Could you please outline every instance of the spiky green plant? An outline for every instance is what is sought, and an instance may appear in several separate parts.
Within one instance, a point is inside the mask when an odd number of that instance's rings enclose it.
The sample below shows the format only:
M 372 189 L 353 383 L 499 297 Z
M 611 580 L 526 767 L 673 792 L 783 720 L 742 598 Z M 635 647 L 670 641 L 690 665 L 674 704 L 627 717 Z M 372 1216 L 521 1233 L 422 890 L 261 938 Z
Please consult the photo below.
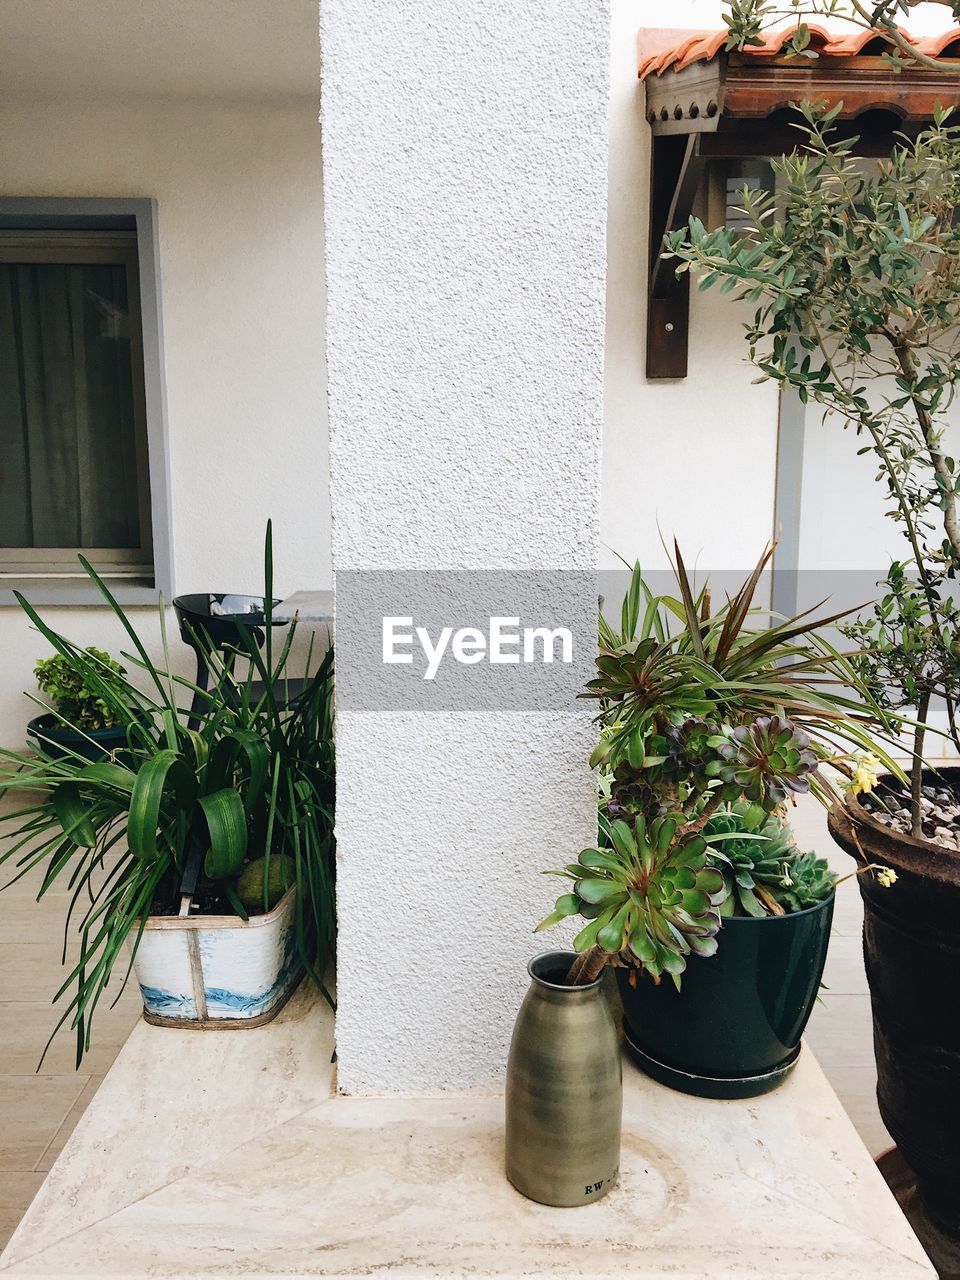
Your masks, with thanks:
M 635 565 L 622 609 L 620 633 L 601 617 L 597 673 L 582 695 L 599 701 L 600 740 L 590 762 L 615 778 L 610 797 L 616 805 L 619 785 L 654 787 L 669 807 L 689 815 L 735 800 L 748 789 L 758 789 L 757 798 L 769 811 L 789 792 L 811 790 L 826 803 L 837 797 L 820 765 L 864 750 L 879 755 L 885 766 L 900 774 L 889 753 L 876 745 L 877 734 L 892 740 L 896 728 L 857 672 L 854 655 L 842 653 L 828 641 L 823 630 L 845 614 L 814 618 L 811 612 L 785 620 L 753 606 L 757 589 L 774 550 L 769 546 L 737 593 L 713 610 L 707 584 L 696 591 L 676 547 L 677 596 L 654 596 Z
M 670 813 L 648 824 L 639 816 L 632 825 L 618 819 L 609 827 L 609 847 L 582 850 L 577 861 L 558 873 L 574 880 L 573 891 L 558 898 L 553 912 L 538 925 L 539 931 L 577 913 L 589 919 L 574 941 L 575 950 L 585 954 L 593 947 L 609 958 L 625 951 L 655 979 L 668 972 L 678 987 L 689 954 L 711 956 L 716 950 L 716 933 L 720 926 L 719 906 L 726 893 L 721 873 L 707 864 L 707 844 L 700 835 L 685 832 L 683 815 Z
M 158 668 L 109 588 L 81 556 L 82 564 L 134 647 L 122 657 L 143 676 L 149 692 L 111 671 L 50 627 L 21 596 L 20 603 L 38 629 L 127 729 L 127 744 L 117 758 L 91 761 L 62 747 L 55 757 L 40 746 L 35 757 L 0 750 L 0 795 L 23 793 L 24 806 L 1 816 L 12 839 L 0 862 L 16 870 L 8 884 L 42 867 L 41 896 L 64 882 L 71 895 L 64 929 L 64 959 L 75 929 L 80 953 L 54 999 L 70 996 L 56 1029 L 68 1022 L 76 1034 L 78 1064 L 90 1044 L 94 1014 L 103 995 L 119 993 L 128 979 L 147 916 L 154 911 L 176 911 L 183 893 L 196 897 L 205 912 L 248 915 L 237 884 L 246 866 L 262 861 L 263 911 L 268 909 L 278 881 L 296 885 L 295 932 L 300 959 L 326 996 L 324 973 L 331 955 L 335 920 L 333 838 L 334 783 L 332 650 L 315 663 L 311 647 L 306 658 L 304 692 L 290 705 L 279 705 L 273 690 L 287 677 L 296 624 L 291 624 L 279 655 L 271 648 L 272 544 L 269 525 L 266 543 L 265 652 L 246 636 L 250 671 L 241 679 L 213 648 L 206 655 L 213 677 L 206 692 L 171 672 L 169 658 Z M 196 729 L 187 726 L 187 706 L 198 693 L 203 697 Z M 126 942 L 132 951 L 129 963 L 122 962 Z M 263 681 L 262 693 L 254 694 L 254 681 Z
M 669 972 L 678 980 L 687 954 L 705 954 L 714 948 L 713 932 L 685 935 L 675 919 L 658 915 L 660 930 L 646 930 L 668 958 L 633 938 L 643 910 L 668 904 L 690 914 L 673 896 L 679 887 L 668 879 L 673 849 L 699 849 L 699 833 L 721 806 L 751 799 L 765 819 L 789 794 L 810 790 L 827 804 L 837 797 L 824 766 L 847 769 L 850 753 L 869 751 L 899 776 L 899 768 L 877 738 L 891 741 L 896 730 L 866 684 L 859 680 L 850 656 L 837 651 L 820 630 L 838 617 L 780 619 L 753 608 L 753 598 L 774 548 L 767 549 L 739 591 L 714 612 L 706 586 L 696 592 L 676 548 L 677 597 L 654 596 L 636 565 L 622 607 L 619 633 L 601 616 L 597 674 L 583 694 L 598 701 L 600 740 L 590 762 L 601 769 L 601 831 L 609 848 L 589 851 L 589 859 L 565 870 L 578 881 L 574 894 L 565 895 L 540 928 L 578 912 L 594 922 L 600 893 L 613 891 L 608 884 L 590 885 L 591 860 L 620 889 L 606 904 L 613 909 L 600 926 L 581 929 L 575 944 L 584 956 L 570 971 L 570 982 L 591 980 L 613 954 L 652 973 Z M 636 823 L 633 845 L 647 849 L 646 879 L 635 884 L 629 822 Z M 719 898 L 710 902 L 709 919 L 718 914 Z M 710 938 L 709 947 L 690 938 Z

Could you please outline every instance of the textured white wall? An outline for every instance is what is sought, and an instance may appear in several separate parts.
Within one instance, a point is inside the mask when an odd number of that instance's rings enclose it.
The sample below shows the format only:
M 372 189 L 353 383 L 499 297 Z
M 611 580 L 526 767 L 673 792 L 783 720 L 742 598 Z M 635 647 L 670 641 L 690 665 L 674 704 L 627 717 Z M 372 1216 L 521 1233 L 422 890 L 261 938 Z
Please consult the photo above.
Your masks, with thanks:
M 331 584 L 323 348 L 323 242 L 320 138 L 315 103 L 307 98 L 283 104 L 148 100 L 107 103 L 46 100 L 5 102 L 0 84 L 0 194 L 26 196 L 154 196 L 158 204 L 172 482 L 176 589 L 262 590 L 262 538 L 267 517 L 274 517 L 277 586 L 284 591 Z M 45 649 L 17 608 L 0 610 L 4 661 L 0 668 L 0 743 L 16 744 L 33 709 L 20 691 L 31 686 L 32 660 Z M 118 648 L 118 632 L 101 609 L 44 611 L 63 631 L 89 643 Z M 156 611 L 136 611 L 158 648 Z
M 321 17 L 328 299 L 328 349 L 335 566 L 337 573 L 364 568 L 593 568 L 597 558 L 604 304 L 608 22 L 604 4 L 557 0 L 538 5 L 414 0 L 325 0 Z M 338 708 L 339 969 L 339 1084 L 347 1092 L 485 1085 L 503 1072 L 511 1023 L 526 983 L 525 960 L 543 946 L 530 932 L 554 894 L 538 873 L 583 845 L 595 832 L 589 713 L 575 703 L 564 714 L 359 712 Z M 363 641 L 342 611 L 337 620 L 338 671 L 361 666 Z M 571 603 L 578 641 L 593 646 L 595 599 L 588 587 Z

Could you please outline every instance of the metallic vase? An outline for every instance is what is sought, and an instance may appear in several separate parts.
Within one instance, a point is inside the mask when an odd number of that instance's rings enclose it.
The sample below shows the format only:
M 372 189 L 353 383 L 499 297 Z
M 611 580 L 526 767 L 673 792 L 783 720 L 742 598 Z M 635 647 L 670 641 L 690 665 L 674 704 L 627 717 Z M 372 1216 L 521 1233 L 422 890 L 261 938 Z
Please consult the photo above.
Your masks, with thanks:
M 550 1206 L 571 1207 L 599 1201 L 615 1184 L 619 1165 L 622 1101 L 621 1055 L 615 1027 L 599 978 L 591 984 L 574 987 L 564 985 L 574 954 L 557 951 L 539 955 L 527 967 L 532 981 L 517 1018 L 509 1056 L 506 1093 L 506 1173 L 512 1184 L 526 1197 Z

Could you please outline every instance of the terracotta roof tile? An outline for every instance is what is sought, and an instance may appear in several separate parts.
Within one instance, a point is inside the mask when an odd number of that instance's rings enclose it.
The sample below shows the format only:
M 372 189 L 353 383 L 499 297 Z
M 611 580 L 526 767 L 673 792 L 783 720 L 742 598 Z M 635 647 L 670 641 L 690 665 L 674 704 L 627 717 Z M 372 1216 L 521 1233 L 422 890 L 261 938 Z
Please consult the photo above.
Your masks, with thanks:
M 638 72 L 641 79 L 673 69 L 680 71 L 697 62 L 708 62 L 714 59 L 722 49 L 727 36 L 727 30 L 698 30 L 687 33 L 651 29 L 640 32 L 641 58 Z M 808 24 L 811 37 L 811 46 L 817 53 L 832 57 L 855 57 L 869 50 L 871 45 L 890 44 L 887 36 L 880 30 L 860 30 L 850 33 L 833 33 L 818 24 Z M 931 57 L 960 57 L 960 26 L 933 37 L 915 39 L 901 28 L 901 33 L 922 52 Z M 746 46 L 742 52 L 746 56 L 759 59 L 777 57 L 795 27 L 788 27 L 779 31 L 761 33 L 762 45 Z M 665 36 L 678 37 L 675 42 L 666 43 Z

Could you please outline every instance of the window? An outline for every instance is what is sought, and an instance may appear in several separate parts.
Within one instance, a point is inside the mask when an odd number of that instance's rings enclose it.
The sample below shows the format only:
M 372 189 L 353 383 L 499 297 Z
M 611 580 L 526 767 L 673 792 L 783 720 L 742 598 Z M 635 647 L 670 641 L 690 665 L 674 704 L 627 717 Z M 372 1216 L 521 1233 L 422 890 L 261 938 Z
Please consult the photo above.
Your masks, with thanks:
M 155 562 L 158 498 L 165 500 L 162 397 L 154 386 L 152 425 L 144 332 L 149 313 L 141 298 L 156 300 L 155 280 L 141 280 L 143 224 L 135 213 L 70 217 L 69 206 L 106 202 L 65 202 L 61 213 L 5 213 L 9 205 L 28 206 L 28 201 L 0 201 L 0 588 L 22 587 L 34 599 L 40 587 L 49 599 L 83 602 L 90 587 L 76 557 L 81 551 L 128 603 L 151 598 L 158 583 Z M 150 354 L 157 380 L 160 368 L 158 345 Z M 154 311 L 151 333 L 159 343 L 159 315 Z M 149 206 L 149 201 L 115 202 Z

